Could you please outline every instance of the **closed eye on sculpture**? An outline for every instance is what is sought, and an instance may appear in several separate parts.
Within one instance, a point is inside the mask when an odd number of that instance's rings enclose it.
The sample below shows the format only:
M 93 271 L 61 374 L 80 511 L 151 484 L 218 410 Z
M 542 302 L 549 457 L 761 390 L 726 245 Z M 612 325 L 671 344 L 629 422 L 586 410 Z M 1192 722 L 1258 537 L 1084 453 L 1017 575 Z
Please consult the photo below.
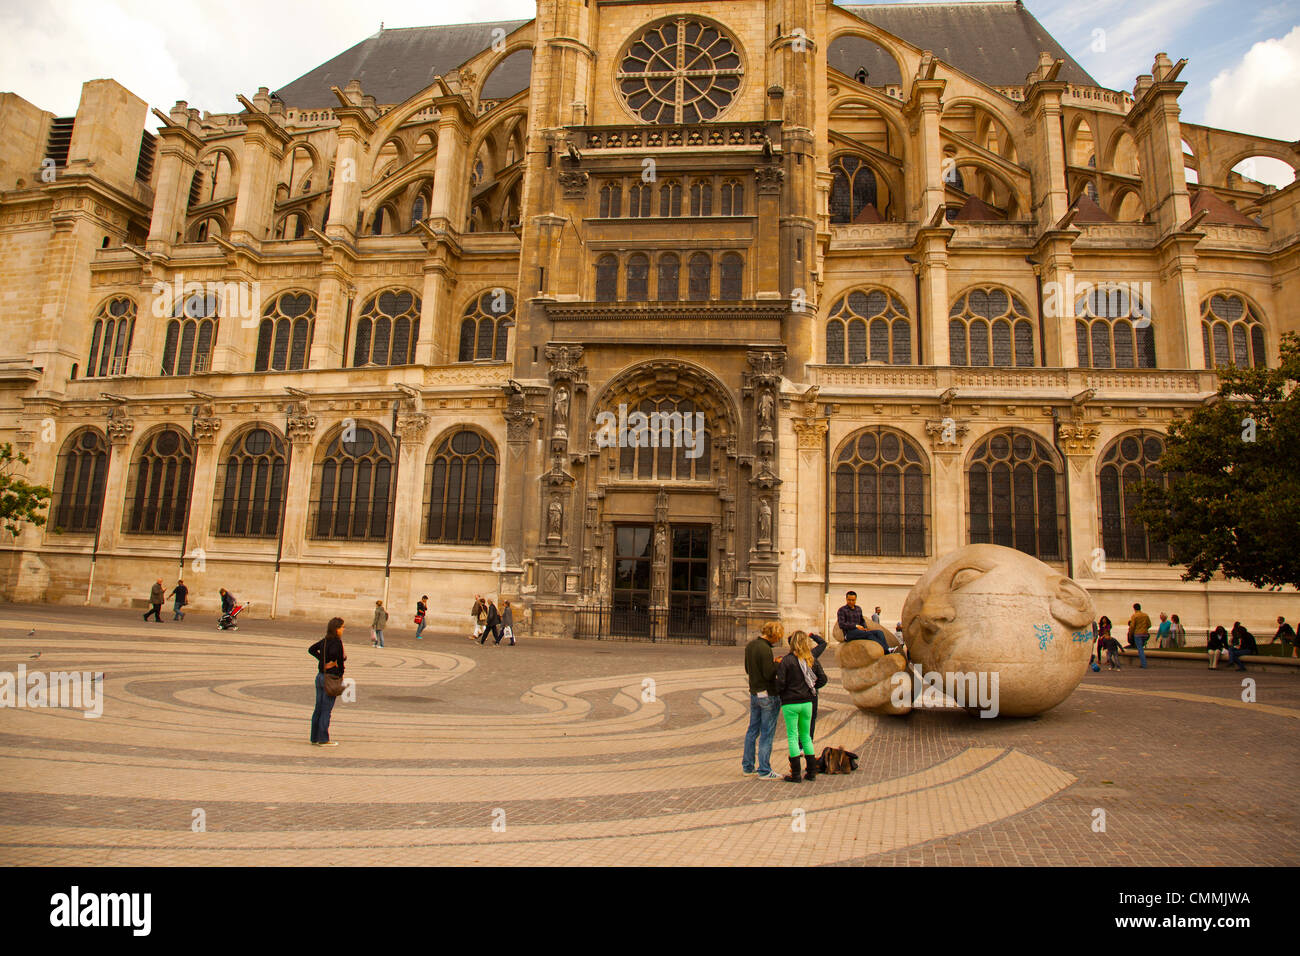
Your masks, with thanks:
M 951 576 L 949 587 L 950 590 L 958 590 L 966 585 L 974 582 L 987 573 L 987 569 L 973 566 L 968 566 L 959 569 Z

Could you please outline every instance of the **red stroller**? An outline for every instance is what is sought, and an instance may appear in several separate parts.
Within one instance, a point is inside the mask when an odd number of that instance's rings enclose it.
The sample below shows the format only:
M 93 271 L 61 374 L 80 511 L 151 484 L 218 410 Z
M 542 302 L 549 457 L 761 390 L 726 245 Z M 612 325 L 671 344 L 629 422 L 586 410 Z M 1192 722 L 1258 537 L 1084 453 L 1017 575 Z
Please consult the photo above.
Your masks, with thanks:
M 221 630 L 234 629 L 239 629 L 234 619 L 250 604 L 246 603 L 244 604 L 236 604 L 230 613 L 223 613 L 219 619 L 217 627 Z

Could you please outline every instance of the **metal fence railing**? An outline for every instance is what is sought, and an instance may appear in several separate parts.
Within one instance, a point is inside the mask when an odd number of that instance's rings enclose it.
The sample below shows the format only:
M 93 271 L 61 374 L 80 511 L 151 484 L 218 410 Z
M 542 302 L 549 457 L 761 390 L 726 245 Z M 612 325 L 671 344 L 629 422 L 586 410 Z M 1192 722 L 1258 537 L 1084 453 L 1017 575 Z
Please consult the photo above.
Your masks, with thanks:
M 712 608 L 694 609 L 679 607 L 652 607 L 591 605 L 575 608 L 575 639 L 595 640 L 666 642 L 734 646 L 741 643 L 745 633 L 746 619 L 743 613 Z

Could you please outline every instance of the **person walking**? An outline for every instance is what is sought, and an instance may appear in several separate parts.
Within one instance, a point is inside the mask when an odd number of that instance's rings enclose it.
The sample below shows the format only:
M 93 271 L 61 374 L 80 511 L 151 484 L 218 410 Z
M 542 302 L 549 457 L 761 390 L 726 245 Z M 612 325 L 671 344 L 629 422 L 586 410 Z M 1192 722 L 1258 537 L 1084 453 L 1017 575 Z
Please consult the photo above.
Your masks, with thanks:
M 1297 657 L 1297 636 L 1295 631 L 1291 625 L 1285 621 L 1285 617 L 1279 616 L 1277 619 L 1278 629 L 1270 643 L 1271 644 L 1276 643 L 1280 638 L 1284 645 L 1283 655 L 1285 656 L 1286 648 L 1291 647 L 1291 657 Z
M 188 590 L 182 579 L 178 581 L 170 596 L 174 599 L 174 612 L 173 621 L 184 620 L 185 614 L 183 608 L 187 606 Z
M 486 604 L 482 596 L 476 594 L 474 597 L 474 604 L 471 612 L 471 616 L 474 623 L 470 639 L 475 642 L 480 638 L 486 625 L 487 615 Z
M 372 646 L 381 648 L 385 647 L 384 640 L 384 630 L 388 617 L 388 612 L 384 608 L 381 600 L 377 600 L 374 614 L 372 620 Z
M 1169 649 L 1172 645 L 1172 625 L 1166 613 L 1162 611 L 1159 615 L 1160 622 L 1157 635 L 1158 639 L 1158 647 L 1161 649 Z
M 1142 611 L 1140 603 L 1133 603 L 1134 613 L 1129 620 L 1128 625 L 1131 638 L 1138 651 L 1141 668 L 1146 668 L 1145 648 L 1148 640 L 1151 623 L 1149 615 Z
M 516 642 L 514 631 L 513 611 L 509 600 L 504 598 L 501 610 L 501 622 L 502 636 L 508 639 L 509 646 L 515 646 Z
M 806 634 L 799 632 L 791 637 L 791 652 L 783 657 L 776 670 L 775 683 L 782 706 L 782 712 L 786 728 L 789 756 L 790 774 L 783 777 L 786 782 L 801 782 L 800 756 L 802 752 L 805 769 L 803 776 L 810 782 L 817 777 L 815 752 L 811 734 L 811 720 L 818 689 L 826 684 L 827 677 L 811 650 L 811 644 Z
M 316 698 L 311 727 L 311 744 L 322 746 L 338 746 L 337 742 L 329 740 L 329 727 L 332 710 L 335 699 L 325 691 L 325 677 L 327 670 L 331 675 L 342 678 L 346 659 L 342 638 L 344 620 L 335 616 L 328 622 L 325 635 L 322 639 L 311 646 L 307 651 L 318 660 L 318 672 L 315 685 Z
M 479 643 L 484 646 L 489 636 L 493 637 L 495 646 L 500 644 L 502 634 L 501 627 L 501 618 L 495 603 L 490 599 L 486 600 L 486 613 L 484 630 Z
M 165 590 L 161 578 L 159 578 L 151 589 L 149 600 L 152 609 L 143 615 L 143 620 L 148 621 L 152 615 L 157 623 L 162 623 L 160 615 L 160 609 L 165 600 Z
M 872 622 L 877 625 L 881 625 L 880 617 L 882 610 L 881 606 L 876 606 L 871 617 Z
M 750 695 L 750 716 L 745 736 L 742 757 L 742 774 L 757 775 L 759 780 L 773 781 L 782 779 L 770 768 L 770 755 L 777 717 L 781 704 L 775 686 L 776 665 L 772 648 L 784 638 L 784 630 L 780 622 L 771 621 L 764 624 L 760 636 L 753 638 L 746 646 L 744 660 Z
M 417 627 L 415 636 L 417 640 L 422 639 L 422 632 L 426 626 L 427 604 L 428 596 L 423 594 L 421 598 L 417 603 L 415 615 L 415 622 Z
M 1178 613 L 1171 615 L 1174 645 L 1178 648 L 1186 647 L 1186 633 L 1185 628 L 1181 624 Z

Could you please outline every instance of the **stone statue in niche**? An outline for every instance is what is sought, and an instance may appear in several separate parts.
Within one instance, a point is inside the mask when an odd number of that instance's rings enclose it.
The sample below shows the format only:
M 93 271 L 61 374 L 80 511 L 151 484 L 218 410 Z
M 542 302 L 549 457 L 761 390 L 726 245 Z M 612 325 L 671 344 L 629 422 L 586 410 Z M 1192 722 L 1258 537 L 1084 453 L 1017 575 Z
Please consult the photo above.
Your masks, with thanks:
M 570 397 L 567 389 L 562 385 L 556 390 L 553 407 L 554 419 L 554 429 L 557 436 L 567 436 L 567 428 L 569 417 L 569 405 Z
M 768 498 L 760 498 L 758 505 L 758 540 L 761 542 L 767 542 L 771 540 L 772 523 L 772 508 Z
M 905 598 L 902 614 L 906 652 L 886 654 L 874 640 L 860 640 L 841 645 L 839 655 L 844 686 L 859 709 L 882 714 L 902 714 L 916 706 L 943 707 L 948 699 L 982 715 L 1033 716 L 1063 703 L 1083 678 L 1094 642 L 1092 625 L 1096 612 L 1092 597 L 1080 585 L 1030 555 L 999 545 L 974 543 L 939 558 L 919 579 Z
M 662 560 L 667 558 L 667 547 L 666 532 L 665 527 L 661 526 L 656 530 L 655 548 L 654 557 L 658 560 Z
M 561 538 L 563 518 L 563 505 L 558 497 L 553 497 L 548 506 L 548 538 Z
M 761 393 L 758 403 L 758 422 L 760 434 L 770 435 L 772 433 L 775 410 L 775 402 L 771 393 L 765 390 Z

